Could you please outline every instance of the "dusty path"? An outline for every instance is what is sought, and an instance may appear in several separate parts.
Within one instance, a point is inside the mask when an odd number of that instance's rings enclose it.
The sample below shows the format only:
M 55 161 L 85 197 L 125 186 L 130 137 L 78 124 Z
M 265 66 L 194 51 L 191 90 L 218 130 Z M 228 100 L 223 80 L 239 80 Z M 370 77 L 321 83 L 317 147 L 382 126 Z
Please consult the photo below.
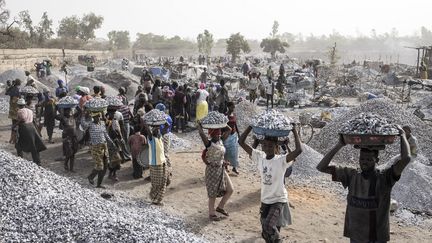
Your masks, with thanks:
M 208 220 L 207 202 L 204 178 L 204 165 L 201 161 L 199 152 L 203 147 L 199 144 L 194 146 L 192 150 L 178 153 L 170 152 L 174 171 L 173 183 L 168 188 L 164 201 L 165 205 L 162 209 L 185 218 L 190 225 L 193 232 L 203 235 L 212 242 L 264 242 L 260 236 L 259 211 L 260 197 L 260 186 L 258 176 L 252 173 L 246 173 L 245 169 L 240 169 L 240 175 L 232 178 L 235 190 L 225 209 L 232 215 L 221 222 L 212 222 Z M 288 188 L 290 201 L 295 208 L 291 208 L 293 223 L 290 227 L 282 229 L 282 234 L 286 242 L 349 242 L 342 236 L 344 221 L 345 202 L 339 195 L 311 186 L 307 187 L 290 184 Z M 56 128 L 55 139 L 56 144 L 48 144 L 48 150 L 41 154 L 43 167 L 65 176 L 73 178 L 88 187 L 85 178 L 93 166 L 90 156 L 86 149 L 81 150 L 77 156 L 76 168 L 78 172 L 74 174 L 64 172 L 62 162 L 55 160 L 61 156 L 61 148 L 60 131 Z M 105 183 L 109 189 L 125 192 L 130 197 L 148 201 L 148 194 L 151 184 L 143 179 L 133 181 L 131 175 L 132 171 L 130 162 L 123 165 L 119 174 L 120 182 L 114 184 L 106 178 Z M 398 225 L 396 219 L 391 217 L 391 242 L 432 242 L 432 233 L 430 228 Z M 15 154 L 14 147 L 6 143 L 9 137 L 9 121 L 6 115 L 0 115 L 0 135 L 1 147 Z M 144 177 L 148 176 L 147 170 Z M 31 158 L 27 154 L 25 158 Z

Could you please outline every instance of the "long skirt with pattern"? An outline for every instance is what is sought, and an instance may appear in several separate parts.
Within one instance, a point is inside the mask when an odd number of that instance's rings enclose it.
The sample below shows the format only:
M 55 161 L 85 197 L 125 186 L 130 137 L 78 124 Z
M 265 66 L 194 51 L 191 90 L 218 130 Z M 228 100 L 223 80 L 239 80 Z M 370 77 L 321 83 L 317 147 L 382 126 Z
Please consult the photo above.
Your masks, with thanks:
M 165 165 L 151 165 L 150 168 L 151 187 L 150 194 L 150 199 L 155 203 L 160 203 L 163 199 L 166 189 L 167 172 L 166 167 Z
M 107 142 L 110 163 L 109 166 L 112 169 L 120 169 L 120 167 L 122 159 L 120 158 L 119 151 L 118 147 L 113 143 L 115 142 Z
M 93 159 L 95 163 L 95 170 L 100 171 L 104 170 L 104 157 L 108 160 L 109 157 L 107 144 L 105 143 L 101 144 L 91 145 L 90 148 L 91 154 Z
M 206 186 L 209 199 L 210 198 L 222 197 L 225 193 L 226 189 L 226 183 L 224 177 L 224 168 L 221 166 L 215 166 L 207 165 L 206 168 L 205 172 L 205 176 Z

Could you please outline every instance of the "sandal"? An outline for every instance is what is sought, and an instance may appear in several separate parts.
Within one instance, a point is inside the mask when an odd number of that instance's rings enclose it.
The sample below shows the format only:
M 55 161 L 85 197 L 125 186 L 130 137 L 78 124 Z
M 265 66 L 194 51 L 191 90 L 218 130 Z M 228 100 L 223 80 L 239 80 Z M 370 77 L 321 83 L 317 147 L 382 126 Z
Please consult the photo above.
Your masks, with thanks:
M 229 213 L 223 209 L 218 207 L 217 207 L 215 211 L 220 213 L 226 216 L 229 216 Z
M 212 221 L 220 221 L 221 219 L 219 216 L 215 215 L 209 215 L 209 219 Z

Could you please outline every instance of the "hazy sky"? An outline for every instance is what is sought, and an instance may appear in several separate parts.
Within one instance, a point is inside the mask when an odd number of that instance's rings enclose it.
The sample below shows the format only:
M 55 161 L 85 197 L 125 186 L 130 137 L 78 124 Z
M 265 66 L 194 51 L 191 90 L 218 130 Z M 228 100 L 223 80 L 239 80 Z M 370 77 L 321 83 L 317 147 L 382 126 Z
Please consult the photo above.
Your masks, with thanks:
M 34 22 L 38 23 L 43 12 L 47 11 L 50 18 L 54 20 L 54 29 L 57 30 L 59 21 L 66 16 L 76 15 L 81 16 L 85 13 L 93 12 L 105 18 L 101 29 L 96 32 L 97 37 L 107 38 L 106 34 L 112 30 L 129 30 L 131 38 L 135 40 L 136 32 L 161 34 L 171 37 L 175 35 L 195 39 L 197 34 L 207 29 L 217 38 L 225 38 L 234 33 L 239 32 L 250 39 L 260 39 L 269 35 L 274 19 L 280 23 L 279 32 L 302 33 L 308 36 L 311 32 L 315 35 L 328 34 L 335 30 L 341 33 L 356 36 L 360 33 L 369 35 L 373 27 L 379 33 L 390 32 L 393 27 L 397 28 L 401 35 L 417 33 L 422 25 L 432 29 L 432 23 L 430 19 L 432 6 L 432 0 L 389 1 L 385 0 L 307 0 L 300 1 L 286 0 L 210 0 L 124 0 L 120 1 L 106 0 L 46 0 L 42 1 L 26 0 L 6 0 L 6 8 L 11 10 L 11 16 L 15 16 L 22 10 L 28 9 Z

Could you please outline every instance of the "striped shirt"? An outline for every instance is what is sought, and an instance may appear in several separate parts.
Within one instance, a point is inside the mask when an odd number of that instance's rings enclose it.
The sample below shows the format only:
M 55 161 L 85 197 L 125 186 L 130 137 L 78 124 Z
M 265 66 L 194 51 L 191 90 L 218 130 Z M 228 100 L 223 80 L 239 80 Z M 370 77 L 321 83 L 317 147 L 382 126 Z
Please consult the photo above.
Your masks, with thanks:
M 126 123 L 128 123 L 131 117 L 130 116 L 130 110 L 128 106 L 127 105 L 123 105 L 117 110 L 122 113 L 123 117 L 123 121 Z
M 153 136 L 150 140 L 150 136 L 148 139 L 149 151 L 149 164 L 152 166 L 161 165 L 165 164 L 166 160 L 166 159 L 164 151 L 164 147 L 163 138 L 161 137 L 157 137 Z
M 85 130 L 89 129 L 90 139 L 90 145 L 104 144 L 108 141 L 106 140 L 111 140 L 109 136 L 108 135 L 105 125 L 100 124 L 96 124 L 93 122 L 87 122 L 83 121 L 82 120 L 81 125 L 84 129 Z

